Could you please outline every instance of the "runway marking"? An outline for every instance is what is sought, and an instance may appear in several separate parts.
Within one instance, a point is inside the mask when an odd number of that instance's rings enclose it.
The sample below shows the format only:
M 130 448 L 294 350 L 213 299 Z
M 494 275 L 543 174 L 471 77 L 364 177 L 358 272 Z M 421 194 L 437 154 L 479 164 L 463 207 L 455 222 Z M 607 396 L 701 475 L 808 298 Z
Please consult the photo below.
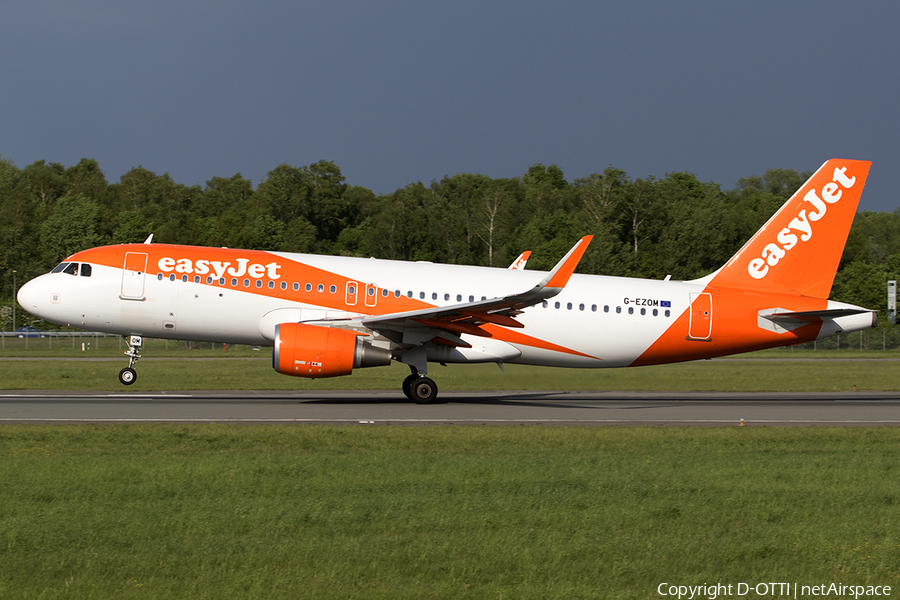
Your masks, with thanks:
M 671 419 L 393 419 L 367 420 L 340 418 L 285 418 L 281 419 L 187 418 L 19 418 L 0 418 L 0 422 L 42 422 L 93 423 L 99 422 L 134 423 L 307 423 L 404 424 L 433 423 L 458 424 L 476 423 L 481 424 L 540 423 L 558 423 L 609 424 L 624 423 L 699 424 L 731 424 L 739 427 L 741 419 L 687 419 L 683 420 Z M 750 420 L 744 419 L 745 425 L 778 424 L 900 424 L 900 420 Z
M 60 394 L 0 394 L 0 398 L 16 398 L 23 399 L 46 398 L 73 399 L 92 398 L 118 398 L 122 399 L 135 398 L 194 398 L 193 394 L 134 394 L 112 393 L 110 394 L 88 394 L 82 395 Z

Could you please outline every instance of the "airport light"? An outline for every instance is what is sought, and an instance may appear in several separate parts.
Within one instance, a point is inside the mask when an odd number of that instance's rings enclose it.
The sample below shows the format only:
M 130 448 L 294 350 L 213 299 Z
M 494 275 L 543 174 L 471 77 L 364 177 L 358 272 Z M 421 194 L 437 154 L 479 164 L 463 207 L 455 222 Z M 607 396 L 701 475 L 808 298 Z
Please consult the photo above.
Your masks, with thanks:
M 12 328 L 14 333 L 16 330 L 16 296 L 17 292 L 16 287 L 16 270 L 13 268 L 14 286 L 12 304 L 12 318 L 13 326 Z

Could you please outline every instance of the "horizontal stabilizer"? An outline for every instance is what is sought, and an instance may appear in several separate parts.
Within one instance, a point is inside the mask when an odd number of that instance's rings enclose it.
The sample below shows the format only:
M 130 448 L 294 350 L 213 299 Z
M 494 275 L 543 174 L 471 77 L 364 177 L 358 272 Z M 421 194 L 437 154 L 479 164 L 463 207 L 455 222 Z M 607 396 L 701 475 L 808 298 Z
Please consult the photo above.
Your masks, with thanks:
M 780 334 L 818 323 L 825 331 L 833 329 L 837 332 L 847 327 L 862 328 L 873 326 L 877 323 L 877 312 L 850 305 L 841 305 L 837 303 L 830 303 L 839 305 L 829 309 L 806 311 L 792 311 L 781 308 L 775 308 L 758 311 L 758 327 Z
M 808 322 L 819 322 L 825 320 L 859 314 L 873 312 L 869 310 L 860 308 L 844 308 L 840 309 L 830 309 L 814 311 L 786 312 L 774 312 L 767 317 L 775 320 L 780 319 L 795 319 Z

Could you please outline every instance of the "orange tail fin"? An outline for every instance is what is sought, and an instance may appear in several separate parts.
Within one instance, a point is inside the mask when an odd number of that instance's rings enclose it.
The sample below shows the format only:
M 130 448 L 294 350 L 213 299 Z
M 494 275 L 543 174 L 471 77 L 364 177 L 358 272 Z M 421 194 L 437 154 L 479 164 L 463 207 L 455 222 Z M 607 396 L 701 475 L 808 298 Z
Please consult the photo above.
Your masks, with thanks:
M 868 173 L 871 162 L 854 160 L 831 159 L 824 164 L 718 272 L 713 275 L 710 285 L 741 288 L 754 291 L 788 293 L 823 299 L 828 297 Z

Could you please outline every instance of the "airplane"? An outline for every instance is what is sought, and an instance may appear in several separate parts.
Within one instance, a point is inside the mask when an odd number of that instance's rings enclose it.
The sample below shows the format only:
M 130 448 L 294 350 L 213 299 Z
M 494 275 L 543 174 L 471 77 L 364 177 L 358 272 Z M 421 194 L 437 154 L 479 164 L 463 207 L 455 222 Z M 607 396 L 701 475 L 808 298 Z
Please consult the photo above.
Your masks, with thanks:
M 103 246 L 74 253 L 50 272 L 27 282 L 17 294 L 19 304 L 33 315 L 61 325 L 122 335 L 129 341 L 128 364 L 118 375 L 123 385 L 136 381 L 136 367 L 144 337 L 271 346 L 274 371 L 307 379 L 350 375 L 353 370 L 402 362 L 411 370 L 401 386 L 407 398 L 421 404 L 435 402 L 439 388 L 428 375 L 428 363 L 503 363 L 588 368 L 632 367 L 702 359 L 801 343 L 876 326 L 876 311 L 827 299 L 871 163 L 866 161 L 834 159 L 827 161 L 724 266 L 707 276 L 687 282 L 573 274 L 593 236 L 585 236 L 548 272 L 520 269 L 529 254 L 524 253 L 508 268 L 499 268 L 163 244 L 151 242 Z

